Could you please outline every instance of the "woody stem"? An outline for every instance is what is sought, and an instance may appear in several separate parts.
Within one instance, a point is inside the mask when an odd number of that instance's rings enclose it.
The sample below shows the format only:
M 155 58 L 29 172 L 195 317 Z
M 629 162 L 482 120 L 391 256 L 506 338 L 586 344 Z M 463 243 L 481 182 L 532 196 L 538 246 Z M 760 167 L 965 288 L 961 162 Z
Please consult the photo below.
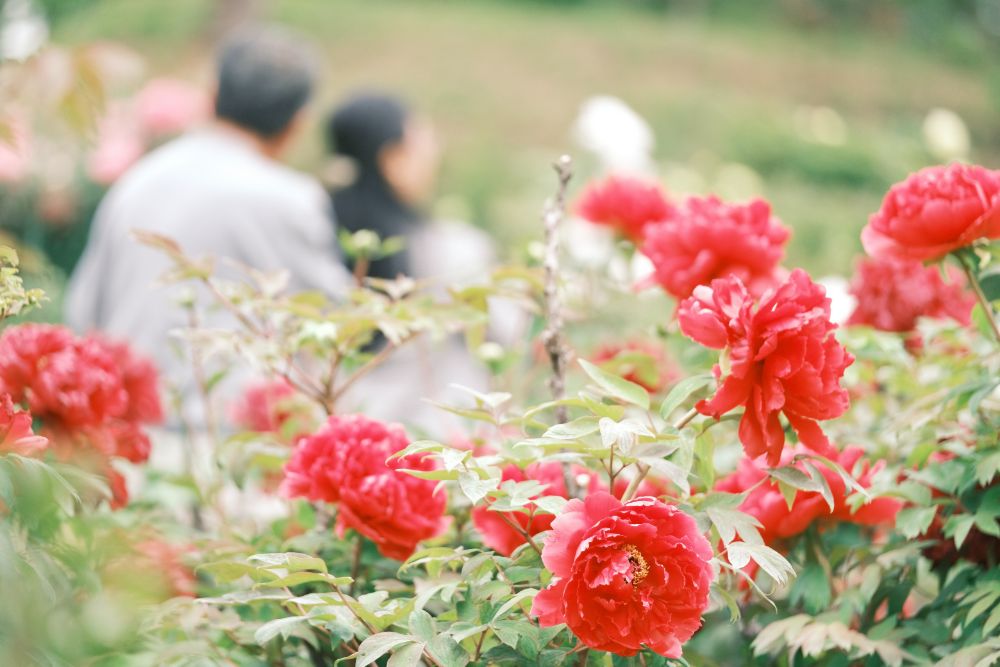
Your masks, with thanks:
M 973 267 L 968 257 L 962 253 L 955 253 L 955 254 L 980 305 L 997 342 L 1000 343 L 1000 325 L 998 325 L 994 311 L 991 303 L 984 292 Z

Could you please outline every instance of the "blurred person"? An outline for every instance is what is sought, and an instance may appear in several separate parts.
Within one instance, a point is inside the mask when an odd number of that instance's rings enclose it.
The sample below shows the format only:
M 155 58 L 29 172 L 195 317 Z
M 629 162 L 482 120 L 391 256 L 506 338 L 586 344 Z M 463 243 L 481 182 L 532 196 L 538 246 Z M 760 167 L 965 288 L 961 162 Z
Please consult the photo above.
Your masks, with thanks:
M 350 183 L 330 190 L 337 225 L 350 232 L 370 229 L 382 238 L 401 237 L 404 249 L 365 266 L 367 277 L 391 280 L 403 276 L 431 282 L 435 289 L 485 279 L 496 258 L 494 246 L 488 235 L 464 222 L 433 220 L 426 209 L 436 187 L 442 149 L 431 121 L 409 109 L 398 97 L 377 91 L 354 95 L 331 112 L 327 124 L 327 144 L 335 159 L 349 164 Z M 424 336 L 395 352 L 383 366 L 357 384 L 347 398 L 351 406 L 382 420 L 402 420 L 434 437 L 449 438 L 461 431 L 460 421 L 425 401 L 463 403 L 463 393 L 450 385 L 457 384 L 485 392 L 490 381 L 484 366 L 473 358 L 459 335 L 435 343 Z M 517 322 L 519 313 L 504 312 L 504 316 L 490 319 Z M 491 311 L 500 304 L 491 303 Z
M 66 321 L 78 331 L 100 330 L 126 340 L 155 359 L 168 386 L 182 398 L 185 422 L 203 424 L 204 407 L 198 397 L 190 357 L 173 349 L 171 331 L 190 326 L 190 313 L 179 303 L 191 290 L 191 285 L 161 285 L 158 280 L 172 265 L 163 253 L 137 244 L 130 231 L 142 229 L 173 238 L 188 255 L 227 258 L 261 271 L 287 270 L 291 290 L 319 290 L 335 297 L 342 294 L 350 281 L 339 257 L 326 194 L 317 181 L 278 162 L 301 131 L 304 109 L 314 89 L 315 69 L 312 57 L 296 36 L 269 27 L 239 33 L 218 52 L 214 116 L 210 123 L 167 143 L 138 161 L 109 191 L 98 208 L 86 248 L 67 290 Z M 211 310 L 212 300 L 204 291 L 194 290 L 204 328 L 236 328 L 234 320 L 220 309 Z M 237 392 L 239 372 L 231 372 L 217 392 L 220 403 Z M 226 279 L 244 279 L 240 272 L 220 264 L 218 273 Z

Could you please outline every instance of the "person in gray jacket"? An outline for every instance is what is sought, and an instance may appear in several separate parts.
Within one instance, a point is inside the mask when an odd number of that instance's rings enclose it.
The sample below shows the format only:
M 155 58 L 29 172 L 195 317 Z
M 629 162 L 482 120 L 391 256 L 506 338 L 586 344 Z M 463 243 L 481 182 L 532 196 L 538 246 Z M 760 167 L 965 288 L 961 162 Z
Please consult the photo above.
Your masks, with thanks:
M 317 181 L 278 163 L 302 125 L 302 112 L 313 90 L 315 74 L 313 61 L 295 37 L 275 29 L 256 29 L 231 39 L 219 52 L 214 121 L 161 147 L 142 159 L 111 188 L 98 208 L 85 252 L 69 284 L 65 307 L 66 323 L 81 333 L 97 330 L 128 342 L 155 360 L 166 383 L 182 397 L 196 395 L 190 360 L 178 352 L 170 331 L 189 326 L 189 315 L 179 303 L 180 291 L 191 287 L 158 284 L 158 280 L 171 266 L 165 255 L 137 243 L 131 230 L 146 230 L 173 238 L 189 256 L 225 257 L 261 271 L 287 270 L 290 290 L 319 290 L 335 298 L 346 291 L 351 280 L 339 256 L 327 196 Z M 236 326 L 223 312 L 215 312 L 202 324 L 216 328 Z

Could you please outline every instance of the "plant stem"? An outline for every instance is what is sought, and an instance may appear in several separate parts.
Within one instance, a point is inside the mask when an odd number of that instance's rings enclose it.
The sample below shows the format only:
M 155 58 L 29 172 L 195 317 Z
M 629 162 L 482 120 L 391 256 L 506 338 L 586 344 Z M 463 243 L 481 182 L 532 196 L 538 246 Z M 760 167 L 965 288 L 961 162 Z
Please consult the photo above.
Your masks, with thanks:
M 541 556 L 541 550 L 529 532 L 524 529 L 514 521 L 510 519 L 502 512 L 497 512 L 498 516 L 511 528 L 525 539 L 528 544 Z
M 629 501 L 635 494 L 639 486 L 650 470 L 649 466 L 641 463 L 637 463 L 637 474 L 631 481 L 621 499 L 623 503 Z M 696 417 L 698 413 L 695 408 L 692 408 L 673 424 L 673 429 L 680 430 Z
M 543 262 L 544 274 L 544 313 L 546 326 L 541 335 L 552 369 L 549 386 L 554 401 L 559 401 L 565 397 L 565 376 L 567 361 L 567 350 L 563 335 L 563 325 L 562 306 L 559 293 L 559 230 L 564 216 L 567 186 L 572 177 L 572 159 L 567 155 L 563 155 L 553 165 L 559 180 L 555 196 L 547 201 L 543 211 L 545 250 Z M 579 491 L 569 463 L 562 463 L 564 483 L 569 498 L 579 497 Z M 569 420 L 566 406 L 556 406 L 556 421 L 561 424 Z
M 986 296 L 972 266 L 964 253 L 956 252 L 955 254 L 980 305 L 997 342 L 1000 343 L 1000 325 L 998 325 L 992 305 Z
M 360 571 L 364 537 L 359 533 L 356 537 L 352 555 L 351 574 L 352 581 L 349 588 L 349 596 L 354 597 L 357 585 L 357 581 Z

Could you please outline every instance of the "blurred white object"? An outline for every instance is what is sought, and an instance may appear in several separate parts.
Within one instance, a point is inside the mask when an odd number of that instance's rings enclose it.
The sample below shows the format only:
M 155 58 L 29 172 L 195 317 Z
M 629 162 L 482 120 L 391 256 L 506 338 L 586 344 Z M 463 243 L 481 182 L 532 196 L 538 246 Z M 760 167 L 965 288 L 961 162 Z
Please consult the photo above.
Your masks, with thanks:
M 562 244 L 574 261 L 582 266 L 592 269 L 596 269 L 606 265 L 614 253 L 615 243 L 614 233 L 610 228 L 593 224 L 573 215 L 566 220 L 561 231 Z
M 47 41 L 49 34 L 48 25 L 44 17 L 32 0 L 8 0 L 0 5 L 0 59 L 25 60 L 37 52 Z
M 833 146 L 839 146 L 845 144 L 847 137 L 847 126 L 841 115 L 834 109 L 824 106 L 800 106 L 794 111 L 793 122 L 796 130 L 804 139 L 817 143 Z
M 573 138 L 582 148 L 595 154 L 600 160 L 605 171 L 641 175 L 654 173 L 652 157 L 655 141 L 653 133 L 647 122 L 622 100 L 611 96 L 596 96 L 584 101 L 573 127 Z
M 826 276 L 816 282 L 825 288 L 827 297 L 831 299 L 831 321 L 838 325 L 844 325 L 850 317 L 857 304 L 855 297 L 849 293 L 849 282 L 841 276 Z
M 934 108 L 927 115 L 923 123 L 922 130 L 925 143 L 930 153 L 935 157 L 944 161 L 968 158 L 971 144 L 968 128 L 960 116 L 953 111 L 943 108 Z

